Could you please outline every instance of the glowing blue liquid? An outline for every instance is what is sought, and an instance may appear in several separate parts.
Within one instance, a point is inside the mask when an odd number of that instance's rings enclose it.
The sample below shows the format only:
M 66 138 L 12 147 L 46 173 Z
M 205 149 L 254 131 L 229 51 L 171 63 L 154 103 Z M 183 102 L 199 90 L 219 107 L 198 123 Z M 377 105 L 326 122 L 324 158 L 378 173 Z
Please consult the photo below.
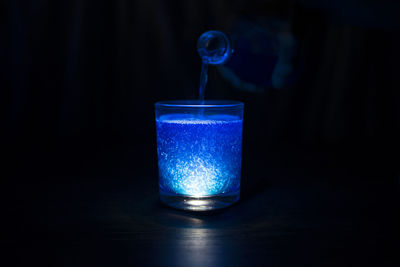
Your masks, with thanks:
M 159 176 L 159 182 L 161 190 L 175 194 L 199 197 L 220 194 L 224 194 L 238 191 L 240 187 L 241 163 L 242 131 L 242 121 L 239 117 L 226 115 L 216 115 L 196 117 L 189 114 L 172 114 L 162 116 L 156 120 L 158 152 Z
M 199 98 L 200 101 L 203 102 L 205 98 L 205 94 L 207 79 L 208 64 L 217 65 L 222 64 L 226 62 L 230 56 L 232 52 L 231 46 L 228 38 L 223 32 L 217 31 L 207 31 L 200 36 L 197 43 L 197 49 L 202 61 L 201 73 L 200 77 Z
M 200 78 L 199 96 L 199 100 L 200 100 L 202 104 L 205 98 L 205 92 L 208 76 L 208 65 L 207 63 L 203 61 L 202 66 Z

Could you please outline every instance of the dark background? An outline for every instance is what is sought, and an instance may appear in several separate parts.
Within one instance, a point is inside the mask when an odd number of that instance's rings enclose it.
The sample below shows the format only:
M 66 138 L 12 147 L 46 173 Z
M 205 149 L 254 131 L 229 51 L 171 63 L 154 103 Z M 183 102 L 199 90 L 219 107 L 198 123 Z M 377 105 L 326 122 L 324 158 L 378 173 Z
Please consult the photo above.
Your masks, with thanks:
M 399 246 L 396 238 L 398 206 L 400 129 L 399 30 L 399 4 L 394 1 L 251 1 L 4 1 L 0 1 L 0 74 L 2 181 L 2 244 L 16 266 L 32 259 L 56 262 L 55 266 L 74 265 L 84 262 L 113 262 L 114 255 L 123 263 L 170 264 L 186 265 L 260 263 L 290 265 L 310 254 L 308 265 L 327 266 L 359 266 L 373 263 L 377 266 L 395 266 L 394 252 Z M 245 102 L 242 195 L 242 202 L 222 213 L 203 216 L 172 211 L 157 202 L 157 170 L 153 103 L 162 100 L 196 98 L 201 64 L 196 51 L 196 41 L 202 32 L 213 29 L 229 32 L 237 20 L 257 21 L 261 18 L 278 18 L 285 21 L 298 41 L 296 60 L 303 62 L 299 78 L 293 85 L 278 90 L 269 88 L 261 94 L 237 90 L 214 67 L 210 68 L 206 97 L 210 99 L 233 99 Z M 287 253 L 295 257 L 282 260 Z M 110 240 L 126 240 L 116 244 Z M 339 256 L 336 261 L 330 252 Z

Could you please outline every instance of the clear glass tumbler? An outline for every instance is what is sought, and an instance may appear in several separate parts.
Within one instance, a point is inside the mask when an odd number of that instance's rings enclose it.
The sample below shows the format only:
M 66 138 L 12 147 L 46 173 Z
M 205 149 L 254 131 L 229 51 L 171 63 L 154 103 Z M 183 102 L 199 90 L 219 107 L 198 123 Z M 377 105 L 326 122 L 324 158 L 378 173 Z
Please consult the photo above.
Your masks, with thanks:
M 171 101 L 159 102 L 155 104 L 159 177 L 160 199 L 166 205 L 180 209 L 202 211 L 217 209 L 226 207 L 238 201 L 240 196 L 242 137 L 243 113 L 244 103 L 236 101 L 215 101 L 207 100 L 202 102 L 195 100 L 191 101 Z

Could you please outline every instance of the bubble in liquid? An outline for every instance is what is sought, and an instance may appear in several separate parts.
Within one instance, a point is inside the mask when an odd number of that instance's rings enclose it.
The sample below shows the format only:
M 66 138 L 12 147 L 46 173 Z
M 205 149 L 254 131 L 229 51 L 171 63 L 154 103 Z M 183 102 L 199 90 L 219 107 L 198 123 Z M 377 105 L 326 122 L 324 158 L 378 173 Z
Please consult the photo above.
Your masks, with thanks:
M 227 36 L 223 33 L 219 31 L 207 31 L 200 36 L 197 43 L 197 49 L 199 54 L 202 59 L 203 63 L 216 65 L 217 64 L 221 64 L 225 63 L 230 56 L 232 52 L 231 45 L 229 40 Z

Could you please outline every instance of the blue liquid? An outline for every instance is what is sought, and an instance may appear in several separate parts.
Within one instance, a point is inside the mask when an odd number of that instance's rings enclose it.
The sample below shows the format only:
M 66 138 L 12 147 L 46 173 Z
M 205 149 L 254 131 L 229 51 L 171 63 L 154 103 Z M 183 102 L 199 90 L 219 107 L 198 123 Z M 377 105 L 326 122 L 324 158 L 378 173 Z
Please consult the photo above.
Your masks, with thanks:
M 197 49 L 202 61 L 201 73 L 200 77 L 199 98 L 200 101 L 203 102 L 205 98 L 205 92 L 207 81 L 208 73 L 208 64 L 217 65 L 222 64 L 226 62 L 230 56 L 232 52 L 231 46 L 228 38 L 223 32 L 217 31 L 207 31 L 200 36 L 197 43 Z
M 200 80 L 199 95 L 199 99 L 201 103 L 203 103 L 205 99 L 205 92 L 208 76 L 208 63 L 207 63 L 204 61 L 203 60 L 201 71 Z
M 197 197 L 210 196 L 238 191 L 240 187 L 241 165 L 242 131 L 242 121 L 239 117 L 227 115 L 215 115 L 194 117 L 196 115 L 184 114 L 171 114 L 159 117 L 156 121 L 157 133 L 158 162 L 159 166 L 159 184 L 162 191 L 180 195 Z

